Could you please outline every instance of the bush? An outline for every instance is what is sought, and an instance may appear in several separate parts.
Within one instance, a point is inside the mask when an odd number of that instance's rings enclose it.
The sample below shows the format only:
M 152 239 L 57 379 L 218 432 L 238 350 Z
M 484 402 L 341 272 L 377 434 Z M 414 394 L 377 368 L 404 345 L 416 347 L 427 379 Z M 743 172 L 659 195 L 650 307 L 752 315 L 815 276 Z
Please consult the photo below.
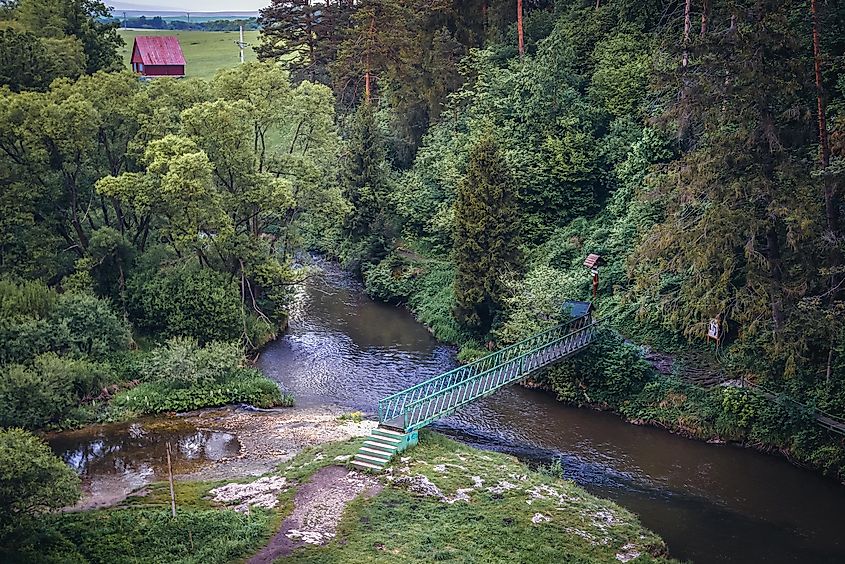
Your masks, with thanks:
M 59 298 L 50 316 L 52 322 L 66 338 L 62 344 L 63 352 L 79 355 L 87 355 L 101 360 L 118 351 L 125 350 L 131 341 L 131 334 L 128 324 L 113 310 L 109 301 L 85 294 L 63 294 Z
M 368 295 L 376 299 L 389 303 L 397 304 L 406 301 L 415 289 L 415 280 L 413 274 L 394 254 L 376 264 L 363 267 L 362 272 L 365 284 L 365 290 Z
M 238 560 L 252 552 L 266 538 L 271 520 L 271 512 L 257 510 L 247 516 L 228 510 L 210 510 L 180 509 L 174 519 L 168 510 L 156 509 L 118 509 L 99 511 L 73 512 L 43 519 L 33 531 L 18 537 L 5 557 L 0 551 L 0 559 L 7 562 L 46 562 L 108 564 L 117 562 L 222 563 Z
M 76 502 L 80 496 L 80 480 L 74 471 L 53 454 L 44 441 L 23 430 L 13 429 L 0 430 L 0 535 L 7 534 L 24 519 L 43 512 L 58 509 Z
M 622 339 L 608 330 L 599 330 L 587 350 L 569 360 L 550 369 L 546 377 L 551 386 L 561 397 L 581 402 L 594 403 L 616 408 L 622 406 L 626 400 L 636 395 L 653 376 L 652 367 L 640 356 L 638 348 L 625 343 Z M 573 390 L 583 390 L 579 393 L 573 393 Z
M 57 293 L 40 281 L 16 281 L 5 278 L 0 278 L 0 319 L 7 319 L 11 320 L 29 318 L 42 319 L 50 312 L 58 297 Z
M 255 369 L 244 368 L 230 375 L 226 381 L 188 387 L 176 387 L 164 381 L 144 383 L 115 397 L 113 406 L 140 415 L 167 412 L 184 412 L 202 408 L 242 403 L 264 408 L 279 406 L 289 407 L 293 405 L 293 397 L 282 393 L 277 385 Z
M 141 376 L 145 381 L 166 383 L 172 387 L 188 387 L 196 385 L 207 386 L 228 381 L 231 375 L 237 373 L 243 366 L 243 351 L 239 345 L 235 343 L 212 342 L 201 348 L 195 339 L 174 336 L 165 346 L 153 350 L 141 364 Z
M 451 343 L 460 344 L 469 340 L 471 335 L 454 319 L 455 298 L 453 290 L 454 270 L 451 265 L 444 263 L 430 266 L 426 272 L 419 278 L 417 291 L 412 295 L 409 302 L 412 310 L 418 320 L 430 328 L 438 339 Z
M 101 360 L 119 351 L 126 350 L 131 340 L 129 325 L 114 312 L 109 301 L 91 295 L 69 293 L 50 297 L 50 293 L 39 296 L 23 299 L 11 292 L 5 295 L 6 305 L 0 321 L 0 363 L 24 363 L 45 352 L 53 352 L 77 356 L 89 356 Z M 17 286 L 17 294 L 23 294 L 27 285 Z M 31 307 L 19 307 L 25 301 L 36 304 Z M 2 290 L 6 290 L 9 286 L 4 283 Z
M 224 275 L 209 269 L 200 270 L 173 268 L 160 271 L 152 275 L 145 270 L 130 278 L 128 285 L 130 315 L 140 328 L 152 333 L 159 333 L 166 337 L 189 336 L 198 339 L 201 343 L 219 340 L 233 340 L 241 335 L 243 328 L 239 291 L 235 283 Z
M 60 420 L 86 396 L 96 394 L 104 387 L 114 381 L 113 373 L 108 365 L 82 360 L 58 356 L 52 353 L 46 353 L 36 358 L 32 367 L 15 364 L 4 367 L 0 373 L 0 426 L 18 426 L 35 429 Z

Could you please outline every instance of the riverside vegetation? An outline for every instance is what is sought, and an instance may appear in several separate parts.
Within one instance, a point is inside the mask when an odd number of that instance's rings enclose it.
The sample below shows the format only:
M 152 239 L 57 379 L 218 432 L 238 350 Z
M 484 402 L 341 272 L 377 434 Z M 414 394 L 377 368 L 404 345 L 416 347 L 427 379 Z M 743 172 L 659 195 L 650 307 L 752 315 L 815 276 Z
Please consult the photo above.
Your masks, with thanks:
M 602 255 L 599 311 L 629 343 L 609 332 L 583 357 L 539 377 L 565 401 L 613 409 L 633 420 L 652 423 L 698 438 L 735 441 L 786 454 L 792 460 L 845 480 L 845 447 L 840 436 L 814 424 L 814 409 L 845 417 L 845 362 L 842 173 L 845 9 L 835 4 L 762 2 L 627 1 L 589 2 L 560 0 L 528 2 L 520 23 L 511 2 L 446 3 L 419 10 L 412 2 L 367 1 L 347 14 L 341 1 L 325 24 L 345 29 L 346 36 L 321 29 L 306 37 L 284 27 L 265 28 L 264 58 L 282 57 L 286 51 L 270 48 L 281 38 L 310 48 L 294 75 L 323 78 L 343 103 L 354 98 L 348 140 L 351 161 L 343 182 L 352 210 L 342 230 L 310 243 L 361 273 L 370 296 L 408 306 L 439 338 L 460 345 L 462 360 L 511 343 L 562 320 L 564 299 L 590 299 L 590 276 L 581 264 L 590 252 Z M 685 378 L 683 367 L 667 377 L 657 375 L 643 361 L 635 344 L 646 344 L 701 364 L 717 383 L 744 380 L 767 387 L 770 396 L 731 386 L 706 389 Z M 705 337 L 709 319 L 720 318 L 723 332 L 717 356 L 708 352 Z M 294 17 L 279 1 L 261 15 L 265 22 Z
M 480 452 L 430 432 L 422 434 L 420 445 L 406 452 L 387 475 L 369 481 L 380 484 L 378 494 L 352 500 L 330 519 L 325 519 L 325 501 L 318 501 L 320 515 L 314 515 L 306 529 L 291 534 L 310 534 L 321 542 L 295 551 L 289 558 L 298 562 L 334 562 L 357 558 L 372 562 L 466 560 L 538 562 L 556 561 L 585 562 L 609 561 L 668 562 L 665 544 L 654 534 L 642 528 L 635 516 L 613 503 L 596 498 L 554 474 L 554 469 L 531 470 L 508 455 Z M 168 484 L 154 484 L 144 496 L 131 497 L 119 507 L 97 511 L 63 514 L 41 518 L 50 527 L 18 533 L 38 536 L 38 552 L 5 553 L 11 561 L 37 556 L 46 562 L 56 556 L 67 562 L 112 562 L 116 560 L 223 563 L 249 556 L 266 543 L 285 518 L 293 513 L 296 494 L 328 467 L 351 457 L 363 441 L 359 439 L 310 447 L 266 477 L 252 483 L 258 485 L 267 478 L 284 477 L 275 507 L 261 507 L 254 496 L 233 494 L 218 502 L 213 491 L 232 482 L 176 482 L 177 517 L 170 517 Z M 255 503 L 248 512 L 234 512 L 234 506 L 251 503 Z M 328 499 L 333 485 L 325 485 L 319 494 Z M 297 508 L 312 502 L 298 498 Z M 18 546 L 36 546 L 20 538 Z M 341 468 L 345 483 L 348 470 Z
M 17 0 L 0 4 L 0 310 L 0 433 L 3 547 L 20 534 L 35 542 L 51 539 L 79 559 L 107 560 L 130 545 L 151 554 L 187 554 L 183 538 L 165 532 L 161 514 L 143 513 L 148 529 L 132 527 L 121 512 L 38 517 L 74 500 L 74 479 L 28 431 L 236 402 L 286 406 L 292 401 L 244 360 L 284 328 L 295 286 L 311 273 L 294 260 L 300 250 L 317 250 L 361 274 L 371 296 L 408 306 L 441 339 L 459 344 L 464 360 L 560 321 L 562 300 L 589 297 L 588 278 L 581 265 L 587 252 L 603 255 L 600 308 L 616 329 L 601 336 L 587 354 L 541 377 L 565 401 L 595 405 L 698 437 L 727 439 L 779 450 L 840 480 L 845 473 L 845 450 L 841 438 L 813 425 L 810 410 L 732 387 L 700 388 L 678 377 L 657 376 L 626 338 L 677 353 L 699 352 L 709 318 L 720 317 L 724 331 L 716 372 L 766 385 L 776 395 L 845 417 L 845 310 L 842 183 L 845 8 L 838 3 L 755 1 L 532 0 L 518 16 L 511 0 L 475 0 L 429 3 L 395 0 L 326 3 L 274 0 L 261 12 L 258 60 L 216 72 L 212 78 L 141 82 L 121 68 L 121 39 L 104 5 L 96 0 Z M 184 521 L 192 552 L 195 533 L 224 558 L 247 554 L 258 543 L 273 515 L 237 516 L 200 507 Z M 575 559 L 620 546 L 592 546 L 578 533 Z M 120 544 L 121 527 L 138 536 L 131 545 Z

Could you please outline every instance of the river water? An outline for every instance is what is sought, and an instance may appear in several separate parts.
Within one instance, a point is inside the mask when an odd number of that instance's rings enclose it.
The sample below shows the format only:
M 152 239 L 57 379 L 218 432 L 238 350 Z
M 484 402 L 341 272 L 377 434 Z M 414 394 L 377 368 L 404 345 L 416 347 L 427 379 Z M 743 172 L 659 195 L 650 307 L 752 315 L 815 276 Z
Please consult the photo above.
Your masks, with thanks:
M 514 386 L 477 402 L 434 426 L 436 430 L 482 448 L 511 453 L 531 462 L 562 461 L 566 475 L 596 495 L 611 498 L 639 515 L 643 524 L 663 536 L 675 558 L 697 562 L 845 563 L 845 523 L 840 512 L 845 506 L 845 487 L 790 465 L 784 460 L 733 446 L 713 445 L 687 440 L 656 429 L 628 424 L 611 414 L 566 407 L 546 393 Z M 258 366 L 295 396 L 299 405 L 336 404 L 375 413 L 379 398 L 457 366 L 453 349 L 440 344 L 403 309 L 370 301 L 351 277 L 327 264 L 325 278 L 309 280 L 294 304 L 289 332 L 262 353 Z

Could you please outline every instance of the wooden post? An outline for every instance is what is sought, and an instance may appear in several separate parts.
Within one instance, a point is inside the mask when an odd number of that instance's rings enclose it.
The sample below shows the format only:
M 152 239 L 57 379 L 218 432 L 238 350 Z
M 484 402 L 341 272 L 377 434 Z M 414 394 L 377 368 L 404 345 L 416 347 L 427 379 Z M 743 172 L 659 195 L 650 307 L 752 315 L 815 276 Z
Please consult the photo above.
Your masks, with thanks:
M 168 440 L 166 443 L 166 452 L 168 468 L 168 474 L 171 503 L 172 516 L 175 517 L 176 515 L 176 506 L 174 486 L 171 457 L 171 444 Z

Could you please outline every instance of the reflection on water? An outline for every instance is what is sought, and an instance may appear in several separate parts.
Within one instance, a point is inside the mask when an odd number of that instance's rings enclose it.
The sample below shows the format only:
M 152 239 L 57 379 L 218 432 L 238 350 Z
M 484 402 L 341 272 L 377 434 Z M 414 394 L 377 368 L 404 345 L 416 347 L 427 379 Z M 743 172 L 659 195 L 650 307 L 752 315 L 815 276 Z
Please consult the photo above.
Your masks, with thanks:
M 231 434 L 199 429 L 177 417 L 146 418 L 130 423 L 94 426 L 79 430 L 52 434 L 46 438 L 52 449 L 81 476 L 84 488 L 95 504 L 121 498 L 125 494 L 150 482 L 167 478 L 166 443 L 170 441 L 173 452 L 172 461 L 174 473 L 180 474 L 197 470 L 209 463 L 238 455 L 240 448 L 237 438 Z
M 642 522 L 665 538 L 674 557 L 702 562 L 845 562 L 845 541 L 838 509 L 845 506 L 845 487 L 792 466 L 784 460 L 735 447 L 713 445 L 687 440 L 656 429 L 627 424 L 610 414 L 565 407 L 545 393 L 513 386 L 466 407 L 459 413 L 436 424 L 435 429 L 485 449 L 501 450 L 540 463 L 561 457 L 567 475 L 596 494 L 615 500 L 640 515 Z M 260 367 L 306 405 L 332 402 L 374 413 L 378 398 L 455 367 L 454 351 L 439 344 L 403 310 L 368 300 L 350 277 L 327 265 L 326 280 L 311 280 L 299 296 L 288 335 L 268 347 L 259 361 Z

